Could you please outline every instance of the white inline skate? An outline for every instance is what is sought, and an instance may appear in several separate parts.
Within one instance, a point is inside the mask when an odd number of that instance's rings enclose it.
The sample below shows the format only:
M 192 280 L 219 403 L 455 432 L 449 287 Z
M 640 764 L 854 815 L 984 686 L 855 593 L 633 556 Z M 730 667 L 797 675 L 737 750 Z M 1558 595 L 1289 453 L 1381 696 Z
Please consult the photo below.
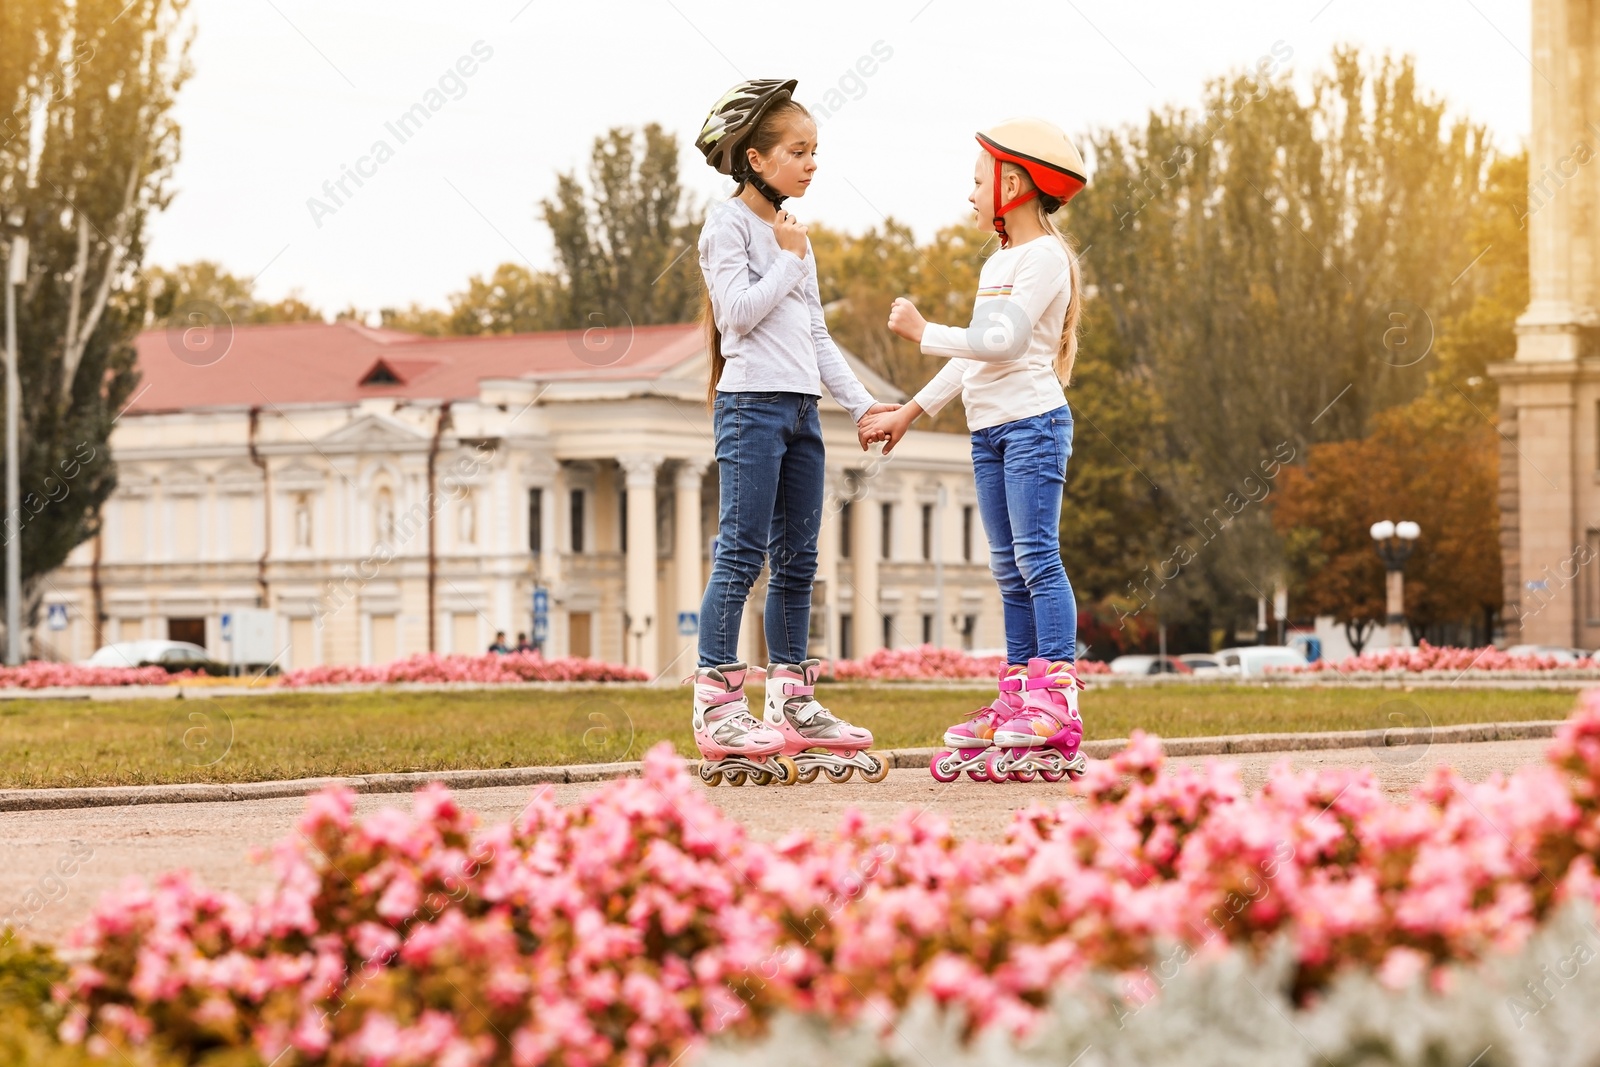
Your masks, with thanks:
M 994 732 L 1010 718 L 1024 710 L 1023 681 L 1028 669 L 1023 665 L 1008 665 L 1000 668 L 997 679 L 997 696 L 991 703 L 977 710 L 971 718 L 948 729 L 942 739 L 947 748 L 937 753 L 929 764 L 930 774 L 941 783 L 954 782 L 964 770 L 973 781 L 987 781 L 987 760 L 994 743 Z
M 765 724 L 783 738 L 782 755 L 797 764 L 800 782 L 810 783 L 822 772 L 833 782 L 844 783 L 856 771 L 867 783 L 881 782 L 890 770 L 887 758 L 866 751 L 874 743 L 871 732 L 839 719 L 815 699 L 815 683 L 820 672 L 820 660 L 809 659 L 797 664 L 770 664 L 766 671 Z
M 783 735 L 752 716 L 743 687 L 749 670 L 745 663 L 730 663 L 718 667 L 698 668 L 693 676 L 694 688 L 693 731 L 700 753 L 699 776 L 704 783 L 714 786 L 725 780 L 734 787 L 746 783 L 792 785 L 800 778 L 795 762 L 782 754 L 786 743 Z

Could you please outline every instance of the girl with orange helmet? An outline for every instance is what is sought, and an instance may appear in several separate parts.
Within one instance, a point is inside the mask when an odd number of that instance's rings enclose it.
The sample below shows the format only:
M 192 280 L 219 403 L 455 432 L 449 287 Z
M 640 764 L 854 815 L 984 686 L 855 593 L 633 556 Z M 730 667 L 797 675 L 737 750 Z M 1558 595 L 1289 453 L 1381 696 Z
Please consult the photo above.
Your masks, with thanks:
M 1051 781 L 1083 770 L 1075 646 L 1077 605 L 1060 556 L 1058 531 L 1066 465 L 1071 452 L 1073 420 L 1064 392 L 1076 353 L 1081 300 L 1078 257 L 1050 217 L 1086 184 L 1084 160 L 1063 131 L 1042 119 L 1012 119 L 977 135 L 980 147 L 970 201 L 981 223 L 994 227 L 1001 246 L 983 265 L 971 323 L 965 327 L 929 323 L 905 297 L 894 301 L 888 324 L 893 333 L 919 344 L 923 353 L 948 358 L 946 366 L 903 408 L 868 418 L 866 432 L 888 434 L 887 454 L 921 413 L 936 414 L 959 393 L 964 403 L 971 438 L 979 507 L 1004 608 L 1008 666 L 1000 672 L 998 698 L 944 735 L 950 751 L 940 752 L 929 769 L 940 781 L 954 780 L 964 769 L 973 778 L 1029 780 L 1037 774 Z

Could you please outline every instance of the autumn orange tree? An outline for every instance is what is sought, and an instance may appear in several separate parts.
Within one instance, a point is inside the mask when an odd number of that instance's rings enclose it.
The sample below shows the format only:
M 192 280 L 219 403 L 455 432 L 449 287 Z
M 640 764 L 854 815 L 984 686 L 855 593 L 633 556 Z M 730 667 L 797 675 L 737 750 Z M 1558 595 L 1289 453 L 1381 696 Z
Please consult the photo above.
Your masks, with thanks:
M 1344 625 L 1352 646 L 1359 650 L 1371 625 L 1385 616 L 1384 571 L 1369 534 L 1370 525 L 1382 519 L 1419 521 L 1423 531 L 1405 571 L 1405 612 L 1414 635 L 1448 623 L 1468 623 L 1486 639 L 1502 597 L 1496 502 L 1498 451 L 1494 428 L 1463 398 L 1432 393 L 1376 416 L 1374 432 L 1362 439 L 1312 445 L 1305 464 L 1283 470 L 1272 519 L 1283 539 L 1292 575 L 1291 595 L 1304 614 L 1330 615 Z

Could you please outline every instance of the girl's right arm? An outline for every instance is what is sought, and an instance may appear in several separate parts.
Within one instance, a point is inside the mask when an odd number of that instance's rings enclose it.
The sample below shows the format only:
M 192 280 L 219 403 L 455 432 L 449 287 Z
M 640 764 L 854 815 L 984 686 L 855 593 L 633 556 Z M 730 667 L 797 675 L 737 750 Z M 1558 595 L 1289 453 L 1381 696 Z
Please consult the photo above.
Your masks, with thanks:
M 701 266 L 711 297 L 717 327 L 723 334 L 740 336 L 750 333 L 807 274 L 802 257 L 789 250 L 780 251 L 767 275 L 754 284 L 750 282 L 750 257 L 743 235 L 729 225 L 712 225 L 702 232 L 700 247 Z

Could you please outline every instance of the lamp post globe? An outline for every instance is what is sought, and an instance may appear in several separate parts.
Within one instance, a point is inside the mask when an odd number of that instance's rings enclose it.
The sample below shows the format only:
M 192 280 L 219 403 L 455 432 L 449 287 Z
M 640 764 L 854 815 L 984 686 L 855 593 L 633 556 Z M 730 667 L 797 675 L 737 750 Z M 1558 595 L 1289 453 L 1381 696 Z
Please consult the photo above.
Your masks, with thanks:
M 1421 532 L 1420 524 L 1409 520 L 1398 521 L 1383 520 L 1372 524 L 1369 531 L 1374 541 L 1376 550 L 1386 567 L 1386 620 L 1390 647 L 1400 647 L 1404 642 L 1405 635 L 1403 601 L 1403 568 L 1413 551 Z

